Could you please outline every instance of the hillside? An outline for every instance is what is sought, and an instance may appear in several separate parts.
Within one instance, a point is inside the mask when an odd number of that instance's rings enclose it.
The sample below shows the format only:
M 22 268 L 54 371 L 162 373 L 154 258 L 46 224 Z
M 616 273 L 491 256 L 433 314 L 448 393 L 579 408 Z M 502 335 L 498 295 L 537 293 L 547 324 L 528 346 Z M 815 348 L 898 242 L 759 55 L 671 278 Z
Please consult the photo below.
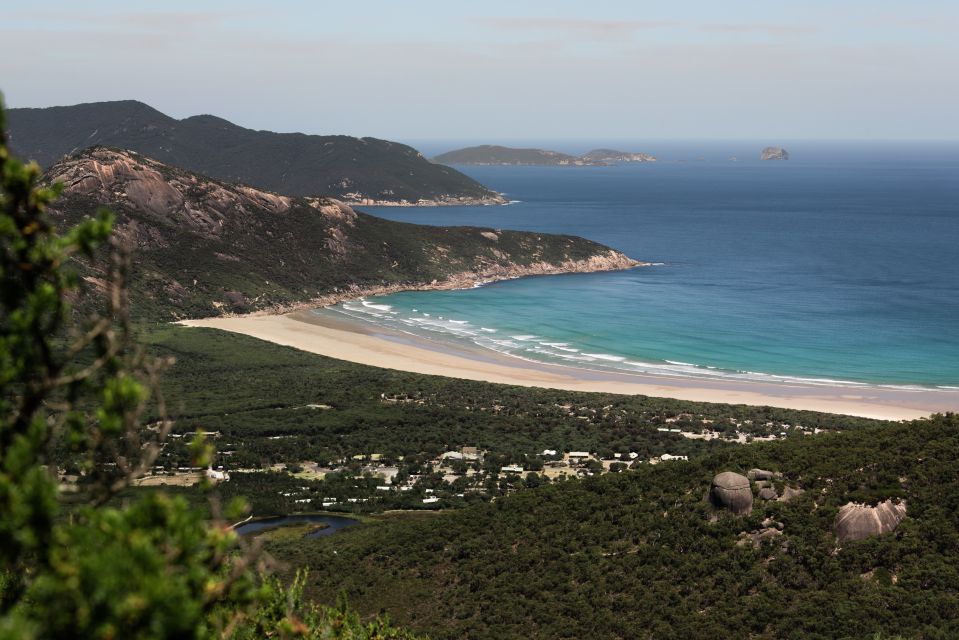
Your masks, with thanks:
M 65 184 L 63 196 L 51 208 L 56 218 L 70 225 L 102 205 L 116 211 L 118 235 L 136 248 L 133 290 L 137 313 L 152 318 L 199 317 L 227 312 L 243 312 L 354 295 L 420 288 L 458 288 L 485 281 L 531 275 L 620 269 L 636 266 L 637 262 L 609 248 L 582 238 L 465 227 L 430 227 L 393 222 L 367 215 L 333 199 L 287 197 L 241 185 L 227 184 L 126 151 L 95 147 L 64 159 L 49 169 L 44 179 Z M 96 285 L 99 273 L 87 272 L 87 281 Z
M 595 149 L 580 156 L 575 156 L 554 151 L 531 148 L 515 148 L 493 145 L 481 145 L 451 151 L 434 157 L 434 162 L 449 164 L 496 165 L 539 165 L 578 166 L 598 166 L 626 162 L 653 162 L 657 159 L 649 154 L 627 152 L 608 149 Z
M 15 154 L 48 167 L 64 156 L 90 146 L 99 145 L 132 150 L 164 162 L 230 182 L 240 182 L 264 189 L 296 196 L 328 196 L 359 204 L 498 204 L 506 201 L 498 194 L 452 168 L 430 163 L 410 146 L 378 139 L 249 130 L 208 114 L 176 120 L 141 102 L 129 100 L 37 109 L 30 108 L 12 109 L 7 113 L 11 146 Z
M 941 416 L 930 420 L 716 451 L 704 457 L 522 491 L 495 501 L 427 518 L 395 517 L 319 540 L 292 540 L 270 544 L 270 553 L 293 566 L 323 566 L 324 572 L 312 576 L 308 590 L 322 602 L 343 590 L 362 613 L 384 612 L 397 622 L 440 638 L 588 637 L 593 638 L 784 638 L 809 639 L 884 637 L 943 638 L 959 636 L 959 539 L 957 465 L 959 461 L 959 418 Z M 754 498 L 751 513 L 739 517 L 709 503 L 710 480 L 721 471 L 744 473 L 754 467 L 776 473 L 773 495 L 787 496 L 786 487 L 804 491 L 788 500 Z M 843 541 L 839 515 L 850 502 L 874 505 L 887 500 L 899 505 L 907 515 L 891 533 Z M 758 481 L 750 491 L 762 497 Z

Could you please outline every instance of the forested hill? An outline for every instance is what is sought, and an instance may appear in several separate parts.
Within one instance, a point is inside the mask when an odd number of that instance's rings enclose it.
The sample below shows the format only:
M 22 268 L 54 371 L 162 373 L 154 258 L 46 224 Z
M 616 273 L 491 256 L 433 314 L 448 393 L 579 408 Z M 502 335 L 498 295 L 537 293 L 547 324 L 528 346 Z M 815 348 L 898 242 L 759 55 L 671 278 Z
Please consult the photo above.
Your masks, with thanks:
M 615 250 L 578 237 L 463 227 L 429 227 L 388 221 L 358 212 L 340 201 L 320 198 L 295 198 L 210 179 L 131 152 L 95 146 L 64 159 L 49 169 L 44 179 L 65 184 L 63 196 L 52 205 L 53 216 L 64 225 L 75 223 L 103 205 L 117 213 L 118 236 L 136 248 L 132 287 L 137 315 L 154 318 L 199 317 L 229 312 L 244 312 L 321 300 L 325 296 L 344 296 L 344 292 L 379 293 L 404 289 L 469 287 L 476 282 L 529 275 L 623 269 L 639 264 Z M 88 269 L 84 274 L 88 283 L 97 286 L 103 275 Z
M 495 145 L 481 145 L 447 152 L 434 157 L 434 162 L 453 164 L 506 165 L 564 165 L 592 163 L 577 157 L 554 151 L 532 148 L 514 148 Z
M 715 639 L 956 638 L 959 630 L 959 417 L 938 417 L 928 420 L 726 449 L 686 462 L 676 462 L 522 491 L 490 503 L 425 518 L 396 518 L 320 540 L 275 541 L 268 551 L 291 566 L 324 567 L 311 576 L 310 592 L 322 602 L 343 591 L 363 613 L 386 613 L 395 621 L 439 638 L 660 638 Z M 751 513 L 738 516 L 709 500 L 714 475 L 729 471 L 744 474 L 753 467 L 768 471 L 773 481 L 747 483 L 742 491 L 753 494 Z M 903 520 L 881 520 L 888 533 L 857 538 L 840 525 L 844 505 L 859 513 L 888 500 L 906 513 Z M 859 525 L 879 526 L 880 521 L 863 520 Z M 774 491 L 763 500 L 763 484 Z
M 64 156 L 95 144 L 133 150 L 156 159 L 226 181 L 240 182 L 264 189 L 297 196 L 329 196 L 356 203 L 415 203 L 422 200 L 433 204 L 504 203 L 504 198 L 453 168 L 431 163 L 409 146 L 379 139 L 312 135 L 250 130 L 209 114 L 176 120 L 141 102 L 128 100 L 36 109 L 26 108 L 8 110 L 8 122 L 11 146 L 15 154 L 48 167 Z

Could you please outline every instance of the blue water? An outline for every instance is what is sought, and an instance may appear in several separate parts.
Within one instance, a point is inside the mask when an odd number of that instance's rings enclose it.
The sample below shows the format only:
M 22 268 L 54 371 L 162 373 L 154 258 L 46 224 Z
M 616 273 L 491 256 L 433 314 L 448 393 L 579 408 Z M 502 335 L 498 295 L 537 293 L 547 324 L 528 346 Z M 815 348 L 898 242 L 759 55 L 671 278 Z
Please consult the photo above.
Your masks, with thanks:
M 635 258 L 663 264 L 626 272 L 523 279 L 464 291 L 409 293 L 342 305 L 336 311 L 441 340 L 464 341 L 520 357 L 602 369 L 657 372 L 668 375 L 770 379 L 807 378 L 902 385 L 959 386 L 959 144 L 797 143 L 786 145 L 793 157 L 788 162 L 759 162 L 757 144 L 710 142 L 637 147 L 661 157 L 660 163 L 605 167 L 457 167 L 517 202 L 507 207 L 378 208 L 367 211 L 389 219 L 440 225 L 462 224 L 576 234 L 613 246 Z
M 313 538 L 331 535 L 342 529 L 359 524 L 359 520 L 338 516 L 316 515 L 305 514 L 303 515 L 281 516 L 246 522 L 235 527 L 235 531 L 240 535 L 247 535 L 263 531 L 271 530 L 282 526 L 302 524 L 327 524 L 325 528 L 308 533 L 304 537 Z

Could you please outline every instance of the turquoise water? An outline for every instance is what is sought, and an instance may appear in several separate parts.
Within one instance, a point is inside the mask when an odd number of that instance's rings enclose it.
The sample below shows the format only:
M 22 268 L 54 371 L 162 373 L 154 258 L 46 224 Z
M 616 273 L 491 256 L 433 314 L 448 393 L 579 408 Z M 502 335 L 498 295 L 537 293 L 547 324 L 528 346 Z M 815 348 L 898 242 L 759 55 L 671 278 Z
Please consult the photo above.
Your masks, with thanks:
M 731 143 L 645 146 L 662 159 L 659 163 L 608 167 L 459 167 L 465 172 L 519 202 L 506 207 L 378 208 L 368 212 L 395 220 L 442 225 L 465 224 L 583 235 L 658 265 L 624 272 L 522 279 L 463 291 L 406 293 L 340 305 L 333 311 L 443 341 L 460 341 L 524 358 L 591 368 L 660 373 L 669 376 L 788 380 L 802 379 L 953 387 L 959 385 L 959 145 L 793 143 L 790 162 L 759 162 L 756 147 Z

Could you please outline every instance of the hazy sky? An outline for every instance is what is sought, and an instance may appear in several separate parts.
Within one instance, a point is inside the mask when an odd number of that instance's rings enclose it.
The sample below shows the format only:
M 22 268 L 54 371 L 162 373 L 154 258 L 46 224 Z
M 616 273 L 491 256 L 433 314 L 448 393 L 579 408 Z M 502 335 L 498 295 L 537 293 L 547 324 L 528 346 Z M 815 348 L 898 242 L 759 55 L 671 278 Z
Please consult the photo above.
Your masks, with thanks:
M 40 8 L 0 9 L 0 86 L 10 106 L 45 106 L 114 99 L 138 98 L 175 117 L 211 112 L 250 128 L 375 136 L 395 139 L 728 138 L 783 140 L 802 138 L 959 138 L 959 2 L 955 0 L 803 0 L 541 1 L 447 0 L 214 2 L 168 0 L 157 2 L 46 0 Z

